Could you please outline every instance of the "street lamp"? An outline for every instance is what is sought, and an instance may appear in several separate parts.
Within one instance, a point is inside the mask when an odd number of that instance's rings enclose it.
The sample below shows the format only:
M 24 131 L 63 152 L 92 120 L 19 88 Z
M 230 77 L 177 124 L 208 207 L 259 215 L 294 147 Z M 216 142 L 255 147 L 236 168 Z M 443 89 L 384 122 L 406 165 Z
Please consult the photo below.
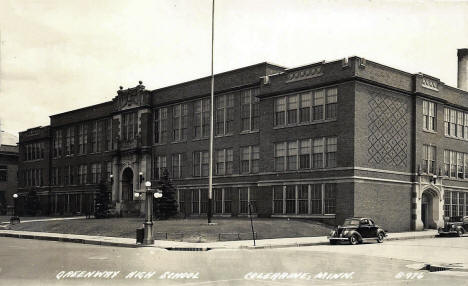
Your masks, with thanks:
M 20 223 L 20 219 L 17 215 L 17 210 L 16 212 L 17 206 L 17 202 L 18 194 L 16 193 L 12 195 L 14 202 L 13 216 L 10 219 L 10 224 L 19 223 Z
M 154 244 L 153 231 L 152 229 L 153 225 L 152 217 L 153 209 L 153 199 L 151 195 L 152 191 L 151 187 L 151 183 L 152 182 L 149 181 L 145 182 L 146 192 L 146 210 L 144 226 L 144 234 L 143 245 L 149 245 Z

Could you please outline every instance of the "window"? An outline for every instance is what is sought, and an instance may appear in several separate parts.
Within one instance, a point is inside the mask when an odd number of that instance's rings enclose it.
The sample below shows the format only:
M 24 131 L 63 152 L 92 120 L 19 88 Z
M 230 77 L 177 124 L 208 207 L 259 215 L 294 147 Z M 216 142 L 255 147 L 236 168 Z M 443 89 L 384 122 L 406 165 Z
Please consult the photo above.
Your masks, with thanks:
M 209 137 L 210 123 L 210 99 L 203 99 L 197 100 L 194 104 L 194 137 L 198 139 L 200 138 Z
M 8 167 L 5 165 L 0 165 L 0 181 L 6 182 L 7 180 L 8 182 Z
M 255 197 L 254 198 L 255 188 L 253 187 L 246 187 L 242 188 L 239 188 L 239 213 L 242 214 L 249 214 L 249 204 L 250 202 L 251 206 L 250 212 L 255 213 L 256 211 L 256 207 L 255 209 L 256 204 Z
M 97 121 L 91 123 L 91 130 L 90 143 L 91 153 L 93 153 L 97 152 L 97 139 L 98 135 L 97 130 L 97 126 L 98 122 Z
M 436 148 L 435 146 L 427 145 L 423 145 L 423 158 L 421 166 L 423 172 L 432 174 L 436 174 L 435 166 L 436 158 L 435 160 L 436 152 Z
M 326 102 L 325 118 L 328 119 L 335 119 L 337 114 L 337 88 L 330 88 L 326 90 L 327 95 Z
M 102 152 L 103 147 L 102 144 L 104 133 L 104 126 L 105 122 L 101 120 L 97 122 L 97 128 L 96 145 L 96 152 Z
M 284 197 L 283 190 L 283 186 L 274 186 L 273 189 L 273 213 L 276 214 L 283 214 L 283 201 Z
M 105 122 L 105 129 L 106 127 L 105 134 L 105 145 L 104 147 L 106 152 L 112 150 L 112 119 L 107 119 Z
M 301 185 L 273 186 L 273 214 L 279 214 L 304 215 L 328 215 L 336 213 L 336 184 L 305 184 Z
M 240 147 L 240 168 L 241 173 L 258 173 L 259 171 L 259 146 L 248 146 L 244 147 Z
M 178 141 L 182 141 L 187 140 L 187 136 L 188 114 L 188 108 L 187 104 L 179 104 L 181 105 L 177 105 L 173 106 L 173 133 L 172 140 L 177 142 Z
M 300 123 L 304 123 L 312 121 L 311 120 L 311 108 L 312 98 L 313 92 L 308 92 L 300 94 L 300 104 L 299 117 Z
M 324 148 L 323 143 L 324 145 L 324 138 L 318 138 L 313 140 L 312 160 L 313 164 L 312 168 L 323 168 L 323 163 L 324 155 L 323 157 Z
M 435 131 L 436 125 L 436 110 L 435 103 L 433 102 L 425 101 L 424 99 L 423 104 L 423 128 L 424 130 Z
M 213 189 L 214 211 L 214 213 L 223 214 L 228 214 L 232 212 L 232 211 L 231 188 L 215 188 L 217 189 Z
M 222 95 L 217 96 L 215 100 L 216 108 L 216 116 L 215 127 L 216 135 L 224 135 L 232 133 L 233 129 L 234 113 L 234 94 L 230 94 Z
M 66 129 L 66 133 L 65 148 L 65 155 L 68 156 L 72 155 L 73 151 L 73 138 L 74 134 L 73 129 L 74 128 L 70 127 Z
M 297 123 L 298 118 L 298 102 L 297 95 L 287 96 L 287 124 L 293 124 Z
M 194 190 L 191 190 L 191 194 L 192 208 L 192 213 L 194 214 L 198 214 L 200 211 L 199 202 L 200 204 L 200 194 L 198 189 Z
M 324 203 L 324 213 L 327 214 L 334 214 L 336 211 L 336 184 L 325 184 Z
M 233 150 L 231 147 L 230 149 L 226 149 L 216 150 L 215 153 L 216 164 L 215 173 L 217 175 L 223 175 L 232 174 L 233 168 Z
M 177 200 L 179 208 L 179 212 L 184 213 L 185 213 L 185 206 L 184 191 L 180 189 L 178 189 L 177 192 Z
M 297 197 L 298 205 L 298 214 L 308 214 L 308 204 L 309 198 L 308 200 L 309 194 L 309 186 L 307 185 L 299 185 L 298 188 L 298 199 Z
M 125 141 L 130 141 L 136 138 L 138 131 L 138 115 L 135 111 L 130 113 L 126 113 L 122 115 L 122 139 Z
M 162 176 L 165 168 L 167 167 L 166 163 L 166 156 L 154 156 L 153 159 L 153 179 L 160 179 Z
M 311 147 L 310 143 L 311 141 L 310 139 L 300 140 L 299 160 L 299 168 L 302 169 L 309 169 L 310 167 L 310 161 Z
M 286 102 L 286 98 L 284 97 L 280 97 L 275 99 L 275 126 L 280 126 L 285 124 Z
M 62 155 L 62 134 L 61 130 L 56 130 L 54 131 L 53 142 L 53 150 L 54 150 L 53 154 L 54 158 L 61 157 Z M 29 161 L 29 158 L 28 159 Z
M 183 177 L 182 170 L 183 170 L 184 154 L 173 154 L 172 157 L 172 178 L 181 178 Z
M 193 153 L 193 176 L 196 177 L 204 176 L 208 176 L 209 168 L 209 152 L 207 151 L 198 151 Z
M 87 165 L 81 165 L 79 166 L 78 179 L 78 183 L 81 184 L 85 184 L 87 183 L 87 179 L 88 171 Z
M 153 125 L 154 123 L 154 143 L 165 143 L 167 140 L 167 108 L 159 108 L 154 111 L 154 117 L 153 115 L 154 120 Z
M 259 116 L 260 118 L 259 109 L 259 100 L 257 96 L 259 92 L 259 88 L 251 89 L 241 91 L 241 131 L 253 131 L 259 129 Z
M 450 150 L 444 150 L 444 175 L 453 178 L 468 179 L 468 162 L 467 156 L 468 158 L 468 153 L 464 153 Z
M 281 142 L 283 143 L 276 143 L 275 146 L 275 171 L 284 171 L 285 169 L 285 164 L 286 146 L 286 142 Z
M 287 170 L 297 170 L 297 164 L 298 148 L 297 141 L 291 141 L 293 142 L 288 142 L 288 146 L 287 163 Z
M 323 90 L 317 90 L 319 91 L 315 91 L 313 101 L 313 120 L 320 120 L 324 119 L 324 105 L 323 107 L 325 100 L 325 91 Z
M 79 127 L 78 137 L 79 149 L 79 154 L 85 154 L 86 152 L 87 134 L 87 128 L 85 124 L 81 124 Z
M 328 137 L 330 138 L 326 138 L 327 149 L 326 152 L 326 167 L 329 168 L 336 167 L 336 161 L 337 141 L 337 137 Z

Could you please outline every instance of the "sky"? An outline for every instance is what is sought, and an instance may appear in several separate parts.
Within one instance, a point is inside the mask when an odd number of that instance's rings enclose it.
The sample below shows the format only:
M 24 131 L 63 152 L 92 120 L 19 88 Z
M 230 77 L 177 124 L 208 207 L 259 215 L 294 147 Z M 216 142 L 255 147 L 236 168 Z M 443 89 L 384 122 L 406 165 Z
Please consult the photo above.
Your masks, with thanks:
M 147 89 L 154 89 L 210 75 L 211 61 L 211 0 L 150 0 L 146 1 L 114 0 L 87 0 L 73 1 L 51 0 L 0 0 L 0 129 L 14 134 L 32 127 L 48 125 L 51 115 L 111 100 L 120 86 L 127 88 L 136 86 L 141 79 Z M 356 55 L 412 73 L 422 72 L 439 78 L 448 85 L 456 86 L 457 74 L 457 48 L 468 48 L 468 1 L 386 1 L 330 0 L 326 1 L 284 0 L 215 0 L 214 71 L 217 73 L 265 61 L 288 67 L 295 67 L 324 60 L 329 61 Z

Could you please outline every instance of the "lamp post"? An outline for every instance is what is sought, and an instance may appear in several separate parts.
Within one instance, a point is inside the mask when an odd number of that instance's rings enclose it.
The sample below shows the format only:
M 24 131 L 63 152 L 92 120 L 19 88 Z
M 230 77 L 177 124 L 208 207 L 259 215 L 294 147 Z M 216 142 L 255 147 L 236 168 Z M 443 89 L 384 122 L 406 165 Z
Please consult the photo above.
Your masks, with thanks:
M 153 231 L 152 232 L 153 223 L 152 219 L 153 205 L 153 199 L 151 195 L 151 183 L 152 182 L 149 181 L 145 182 L 146 192 L 146 212 L 144 226 L 144 236 L 143 243 L 141 244 L 147 245 L 154 244 Z
M 18 216 L 17 215 L 17 210 L 16 212 L 17 206 L 17 202 L 18 194 L 16 193 L 12 195 L 14 202 L 13 213 L 13 215 L 10 219 L 10 224 L 19 223 L 20 223 L 20 220 Z

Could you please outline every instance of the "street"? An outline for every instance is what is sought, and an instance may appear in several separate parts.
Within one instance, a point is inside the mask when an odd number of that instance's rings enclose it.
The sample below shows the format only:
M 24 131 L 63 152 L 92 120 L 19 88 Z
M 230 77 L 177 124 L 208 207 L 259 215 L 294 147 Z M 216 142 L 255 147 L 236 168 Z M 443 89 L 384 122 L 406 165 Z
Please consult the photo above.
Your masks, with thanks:
M 422 262 L 467 263 L 468 245 L 466 237 L 392 241 L 386 241 L 382 244 L 370 243 L 354 246 L 347 245 L 296 247 L 279 249 L 251 250 L 215 250 L 200 252 L 169 251 L 156 248 L 124 248 L 11 238 L 0 238 L 0 285 L 6 285 L 164 285 L 268 285 L 280 283 L 284 285 L 344 285 L 348 284 L 363 285 L 468 285 L 468 272 L 435 272 L 421 271 L 407 266 Z

